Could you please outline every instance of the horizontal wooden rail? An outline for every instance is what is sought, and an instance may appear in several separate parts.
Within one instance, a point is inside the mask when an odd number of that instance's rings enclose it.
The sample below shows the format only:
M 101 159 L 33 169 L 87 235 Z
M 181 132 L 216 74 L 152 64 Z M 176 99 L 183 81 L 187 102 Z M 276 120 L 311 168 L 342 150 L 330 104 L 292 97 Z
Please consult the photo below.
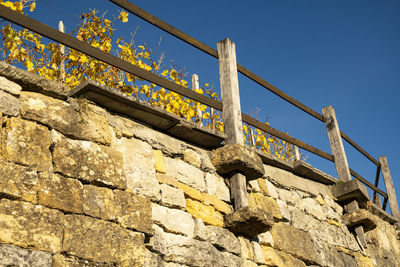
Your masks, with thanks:
M 351 139 L 345 134 L 341 131 L 340 132 L 341 136 L 351 145 L 355 148 L 362 154 L 366 157 L 377 166 L 379 166 L 379 162 L 373 157 L 363 149 Z
M 12 10 L 10 8 L 0 5 L 0 17 L 10 21 L 55 41 L 102 61 L 117 68 L 139 77 L 143 79 L 156 84 L 170 90 L 189 98 L 207 105 L 216 109 L 221 110 L 222 106 L 221 102 L 215 100 L 209 97 L 197 93 L 148 71 L 131 64 L 117 57 L 103 51 L 57 30 L 29 17 Z
M 214 49 L 188 35 L 179 30 L 162 20 L 156 17 L 144 10 L 133 4 L 127 0 L 108 0 L 125 9 L 135 15 L 143 19 L 153 25 L 167 32 L 181 40 L 218 59 L 218 52 Z M 303 104 L 280 90 L 260 77 L 256 75 L 244 67 L 237 63 L 237 70 L 244 75 L 283 99 L 307 113 L 321 121 L 323 121 L 322 115 Z
M 387 195 L 387 194 L 380 189 L 375 186 L 360 175 L 350 168 L 350 172 L 352 176 L 366 185 L 376 192 L 383 196 L 385 198 L 389 197 Z
M 333 162 L 333 157 L 332 155 L 312 146 L 305 143 L 288 135 L 261 122 L 247 115 L 242 113 L 242 120 L 246 123 L 277 137 L 286 141 L 290 143 L 306 150 L 321 157 L 331 161 Z

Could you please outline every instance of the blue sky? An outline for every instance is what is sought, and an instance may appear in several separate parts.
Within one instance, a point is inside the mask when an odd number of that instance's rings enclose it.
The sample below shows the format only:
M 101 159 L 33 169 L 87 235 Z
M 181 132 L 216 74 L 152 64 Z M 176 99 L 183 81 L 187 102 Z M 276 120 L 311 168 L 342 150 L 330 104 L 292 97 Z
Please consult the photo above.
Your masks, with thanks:
M 238 62 L 280 89 L 318 112 L 329 104 L 335 108 L 341 130 L 377 159 L 381 155 L 387 156 L 398 197 L 400 200 L 400 147 L 398 139 L 400 108 L 398 102 L 400 95 L 400 1 L 334 0 L 274 1 L 270 0 L 248 1 L 227 0 L 219 1 L 180 1 L 176 0 L 164 1 L 132 1 L 132 2 L 175 27 L 216 49 L 216 42 L 228 37 L 235 42 Z M 323 124 L 239 74 L 239 84 L 243 112 L 248 113 L 257 108 L 261 109 L 259 119 L 268 118 L 272 126 L 318 148 L 331 153 L 325 128 Z M 211 83 L 219 91 L 218 64 L 217 60 L 192 47 L 130 14 L 128 23 L 116 25 L 118 34 L 127 36 L 139 26 L 136 36 L 137 44 L 145 42 L 155 47 L 162 36 L 161 51 L 165 51 L 168 61 L 185 68 L 188 75 L 198 73 L 201 82 Z M 81 12 L 94 8 L 114 14 L 120 9 L 108 1 L 38 0 L 37 10 L 31 16 L 55 28 L 61 18 L 64 22 L 68 31 L 74 29 Z M 345 142 L 345 147 L 350 167 L 373 183 L 376 169 L 373 164 Z M 305 153 L 309 162 L 319 169 L 336 176 L 334 165 L 310 153 Z M 384 188 L 382 179 L 379 188 Z

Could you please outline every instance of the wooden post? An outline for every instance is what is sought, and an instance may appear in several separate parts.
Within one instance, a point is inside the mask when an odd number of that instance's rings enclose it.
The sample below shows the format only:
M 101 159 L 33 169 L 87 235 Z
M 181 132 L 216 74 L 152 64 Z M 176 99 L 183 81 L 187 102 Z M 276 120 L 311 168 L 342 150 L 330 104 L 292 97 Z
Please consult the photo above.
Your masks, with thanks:
M 299 149 L 297 146 L 294 146 L 295 158 L 296 161 L 301 160 Z
M 384 181 L 388 197 L 388 200 L 390 207 L 392 215 L 397 218 L 400 219 L 400 214 L 398 206 L 397 199 L 393 183 L 388 164 L 386 155 L 381 157 L 379 157 L 379 160 L 381 167 L 382 174 Z
M 228 144 L 244 144 L 241 112 L 237 68 L 235 45 L 231 40 L 227 38 L 217 43 L 218 51 L 220 82 L 222 105 L 223 108 L 222 115 L 224 126 L 224 131 L 227 136 L 225 143 Z M 246 177 L 240 173 L 236 173 L 230 178 L 231 184 L 231 195 L 234 200 L 236 210 L 243 207 L 248 206 L 246 183 Z
M 325 123 L 332 152 L 334 159 L 335 166 L 339 180 L 347 182 L 351 180 L 351 176 L 348 163 L 343 144 L 338 123 L 336 117 L 335 112 L 332 106 L 326 106 L 322 111 Z M 365 239 L 363 226 L 359 225 L 354 228 L 357 238 L 361 246 L 365 248 L 368 246 Z M 345 206 L 347 212 L 351 212 L 360 209 L 356 200 L 352 200 L 347 204 Z
M 192 89 L 195 90 L 195 89 L 199 89 L 199 78 L 197 74 L 193 74 L 192 77 Z M 200 124 L 198 125 L 203 125 L 202 122 L 202 113 L 200 109 L 198 108 L 196 108 L 197 113 L 196 116 L 196 123 Z M 197 106 L 197 101 L 196 104 Z
M 65 80 L 65 60 L 64 56 L 65 52 L 65 48 L 64 45 L 60 44 L 60 52 L 61 56 L 60 69 L 60 78 L 61 82 L 64 82 Z M 59 23 L 58 27 L 59 31 L 63 33 L 65 32 L 65 28 L 63 22 L 61 21 L 59 21 Z
M 248 127 L 249 128 L 250 136 L 250 144 L 254 149 L 256 146 L 256 142 L 255 144 L 254 136 L 252 128 Z
M 374 204 L 375 204 L 379 207 L 382 208 L 382 203 L 380 197 L 380 195 L 376 194 L 373 200 Z

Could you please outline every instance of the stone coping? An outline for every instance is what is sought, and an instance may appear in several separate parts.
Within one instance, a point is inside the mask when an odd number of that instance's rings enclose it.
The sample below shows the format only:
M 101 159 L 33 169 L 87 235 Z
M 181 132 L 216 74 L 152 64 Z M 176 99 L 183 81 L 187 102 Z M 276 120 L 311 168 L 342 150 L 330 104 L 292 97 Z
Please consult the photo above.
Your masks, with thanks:
M 381 208 L 377 205 L 372 202 L 368 202 L 367 205 L 367 210 L 373 214 L 379 217 L 383 220 L 386 221 L 391 224 L 395 224 L 399 222 L 400 220 L 392 215 L 388 213 Z
M 200 146 L 208 148 L 214 148 L 221 147 L 226 135 L 220 132 L 203 127 L 179 117 L 164 110 L 125 94 L 116 89 L 110 88 L 94 81 L 89 80 L 82 83 L 71 91 L 69 96 L 74 97 L 84 97 L 113 112 L 120 113 L 142 122 L 154 128 L 176 137 Z

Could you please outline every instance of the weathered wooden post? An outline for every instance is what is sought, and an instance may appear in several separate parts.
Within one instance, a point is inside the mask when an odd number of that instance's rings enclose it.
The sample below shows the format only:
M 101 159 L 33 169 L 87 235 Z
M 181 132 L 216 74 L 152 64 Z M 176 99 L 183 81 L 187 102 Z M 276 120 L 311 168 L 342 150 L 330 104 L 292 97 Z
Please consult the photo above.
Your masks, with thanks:
M 223 108 L 222 115 L 224 126 L 224 131 L 227 136 L 226 144 L 244 144 L 241 111 L 239 91 L 235 45 L 231 40 L 227 38 L 217 43 L 218 51 L 219 65 L 220 83 L 222 103 Z M 247 192 L 246 187 L 246 177 L 240 173 L 236 173 L 230 178 L 231 188 L 231 194 L 234 201 L 236 210 L 242 207 L 248 206 Z
M 339 179 L 344 182 L 351 181 L 351 176 L 349 167 L 343 144 L 341 136 L 340 131 L 336 117 L 335 112 L 332 106 L 326 106 L 322 111 L 325 123 L 332 152 L 334 159 L 335 166 L 337 173 Z M 358 239 L 361 245 L 366 249 L 367 245 L 364 234 L 364 229 L 362 225 L 359 225 L 354 228 Z M 352 200 L 344 206 L 348 212 L 352 212 L 360 208 L 356 200 Z
M 299 153 L 299 148 L 296 146 L 294 146 L 294 154 L 295 152 L 294 157 L 296 161 L 297 161 L 301 160 L 300 151 Z
M 388 197 L 388 200 L 390 207 L 392 215 L 397 218 L 400 219 L 400 214 L 396 195 L 393 183 L 386 156 L 383 156 L 378 158 L 381 166 L 382 174 L 384 181 Z
M 199 78 L 197 74 L 193 74 L 192 77 L 192 89 L 194 90 L 199 89 Z M 196 116 L 196 123 L 199 123 L 197 124 L 202 125 L 202 113 L 200 109 L 198 108 L 196 108 L 197 113 Z
M 60 78 L 61 82 L 64 82 L 65 80 L 65 59 L 64 57 L 65 53 L 65 49 L 64 45 L 60 44 L 60 52 L 61 56 L 60 69 Z M 62 21 L 59 21 L 59 23 L 58 27 L 59 31 L 63 33 L 65 32 L 65 29 L 64 25 Z

